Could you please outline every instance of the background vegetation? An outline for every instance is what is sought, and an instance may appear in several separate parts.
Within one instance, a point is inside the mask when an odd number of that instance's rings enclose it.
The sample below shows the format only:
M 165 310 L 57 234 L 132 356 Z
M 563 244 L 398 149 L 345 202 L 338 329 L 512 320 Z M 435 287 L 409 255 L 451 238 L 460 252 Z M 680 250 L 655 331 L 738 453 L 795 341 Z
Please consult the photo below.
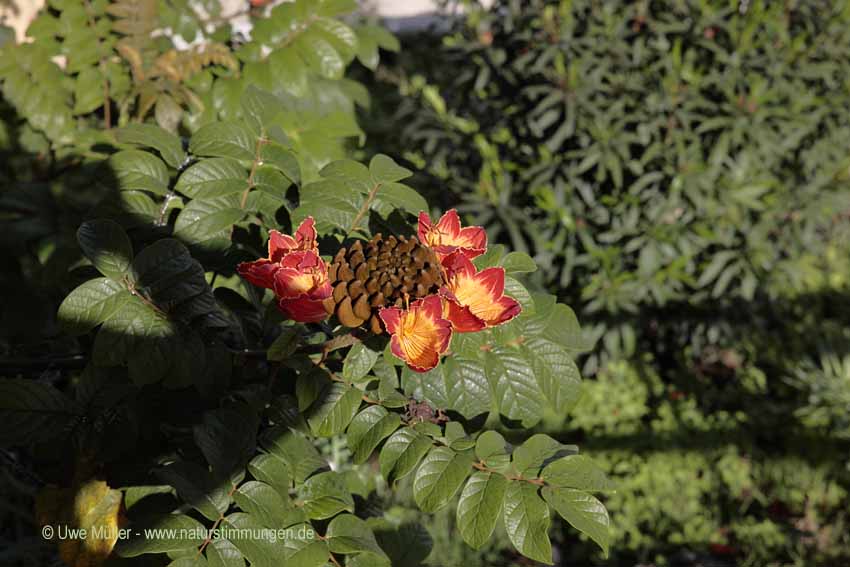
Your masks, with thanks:
M 402 35 L 399 42 L 382 28 L 363 21 L 333 24 L 351 7 L 349 2 L 246 8 L 255 20 L 251 40 L 234 34 L 214 2 L 53 1 L 29 32 L 36 42 L 1 48 L 0 291 L 2 375 L 34 378 L 78 396 L 86 410 L 80 442 L 113 466 L 127 459 L 127 434 L 148 458 L 166 438 L 177 453 L 202 461 L 184 417 L 188 402 L 197 416 L 247 375 L 264 384 L 268 368 L 233 348 L 263 353 L 282 325 L 237 285 L 231 266 L 258 256 L 266 229 L 290 225 L 302 185 L 321 180 L 321 167 L 335 159 L 386 153 L 415 172 L 407 181 L 441 211 L 456 206 L 466 220 L 486 226 L 491 241 L 532 255 L 539 269 L 524 276 L 529 290 L 550 293 L 574 308 L 586 332 L 572 339 L 585 377 L 582 400 L 567 417 L 552 410 L 530 431 L 504 431 L 517 446 L 533 431 L 581 445 L 617 482 L 617 492 L 601 498 L 611 512 L 610 558 L 565 523 L 554 522 L 555 559 L 563 565 L 843 565 L 850 562 L 847 501 L 850 488 L 850 4 L 817 0 L 810 2 L 597 1 L 498 0 L 488 10 L 468 1 L 450 32 Z M 94 270 L 81 255 L 75 231 L 85 219 L 109 216 L 129 231 L 135 246 L 148 246 L 183 226 L 182 237 L 206 273 L 225 318 L 241 330 L 203 344 L 211 365 L 210 382 L 189 385 L 185 373 L 162 375 L 175 389 L 137 398 L 132 374 L 92 397 L 104 375 L 83 370 L 94 334 L 76 338 L 61 330 L 56 308 Z M 416 511 L 411 486 L 390 493 L 373 469 L 351 465 L 351 452 L 340 435 L 317 444 L 333 469 L 343 474 L 359 510 L 373 510 L 384 518 L 371 526 L 383 548 L 405 565 L 522 565 L 502 527 L 480 551 L 459 539 L 454 509 L 443 509 L 431 517 Z M 185 156 L 214 160 L 218 152 L 239 152 L 239 144 L 211 150 L 193 137 L 203 126 L 239 122 L 242 128 L 257 126 L 244 100 L 271 91 L 281 111 L 266 125 L 286 149 L 276 164 L 264 170 L 249 192 L 251 216 L 232 217 L 232 202 L 220 199 L 213 208 L 192 206 L 195 201 L 174 184 L 189 163 Z M 30 452 L 3 449 L 0 531 L 19 543 L 0 552 L 0 563 L 44 564 L 56 555 L 32 530 L 32 496 L 47 483 L 65 483 L 87 465 L 68 443 L 33 443 Z M 163 159 L 168 169 L 140 170 L 115 154 L 135 150 Z M 284 195 L 264 189 L 262 173 L 293 188 Z M 375 228 L 398 227 L 399 219 L 375 212 Z M 156 429 L 143 428 L 138 416 L 159 415 Z M 195 145 L 175 146 L 154 125 Z M 142 482 L 119 466 L 112 478 Z M 440 398 L 409 381 L 408 391 Z M 233 132 L 208 130 L 208 139 L 226 138 Z M 226 331 L 229 325 L 208 318 L 213 328 Z
M 615 533 L 611 564 L 838 565 L 847 562 L 847 404 L 850 391 L 848 309 L 850 233 L 850 98 L 848 91 L 849 5 L 845 2 L 558 2 L 501 0 L 488 9 L 467 1 L 467 12 L 448 35 L 418 34 L 402 37 L 402 53 L 376 75 L 377 102 L 365 123 L 369 140 L 424 170 L 415 181 L 430 198 L 458 208 L 504 242 L 533 256 L 540 267 L 534 281 L 574 307 L 596 347 L 581 360 L 588 375 L 583 402 L 557 431 L 605 452 L 608 468 L 623 488 L 607 500 Z M 563 547 L 566 564 L 606 563 L 573 544 Z

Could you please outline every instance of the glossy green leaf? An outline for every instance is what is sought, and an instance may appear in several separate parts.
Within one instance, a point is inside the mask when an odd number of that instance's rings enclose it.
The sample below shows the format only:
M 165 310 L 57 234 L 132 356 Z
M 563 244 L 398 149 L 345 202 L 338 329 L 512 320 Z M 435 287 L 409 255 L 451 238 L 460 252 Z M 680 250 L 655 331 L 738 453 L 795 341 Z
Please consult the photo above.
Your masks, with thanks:
M 115 176 L 120 190 L 125 191 L 135 190 L 148 191 L 162 196 L 169 190 L 169 175 L 166 165 L 157 157 L 151 153 L 139 150 L 124 150 L 111 155 L 107 162 L 111 172 Z
M 610 538 L 609 526 L 610 522 L 608 513 L 603 504 L 592 495 L 584 491 L 565 488 L 544 487 L 542 491 L 543 498 L 572 526 L 589 537 L 599 545 L 607 557 Z
M 58 317 L 64 331 L 72 335 L 83 335 L 108 319 L 127 302 L 131 299 L 131 295 L 123 285 L 108 278 L 96 278 L 86 282 L 75 289 L 64 299 L 58 310 Z
M 475 549 L 482 547 L 490 538 L 501 514 L 503 498 L 508 482 L 502 474 L 477 471 L 469 478 L 461 494 L 457 507 L 457 526 L 465 542 Z
M 116 137 L 119 142 L 150 147 L 156 149 L 168 165 L 175 168 L 180 167 L 186 157 L 180 141 L 176 136 L 157 126 L 146 124 L 131 124 L 116 131 Z
M 253 160 L 255 155 L 256 138 L 252 132 L 243 124 L 236 122 L 213 122 L 202 127 L 193 134 L 189 146 L 189 151 L 198 156 L 205 156 L 231 158 L 239 160 Z
M 429 438 L 410 427 L 405 427 L 392 434 L 383 446 L 379 458 L 381 473 L 388 482 L 392 482 L 401 479 L 414 470 L 419 462 L 432 446 L 432 442 Z
M 132 531 L 132 537 L 125 540 L 119 539 L 114 552 L 120 557 L 128 558 L 148 554 L 175 552 L 199 547 L 205 539 L 206 529 L 200 522 L 188 516 L 180 514 L 167 514 L 145 522 L 144 525 L 136 525 Z
M 102 274 L 114 280 L 119 280 L 126 274 L 133 257 L 133 251 L 131 243 L 123 228 L 113 221 L 104 219 L 83 222 L 77 232 L 77 239 L 84 254 Z
M 615 490 L 615 485 L 608 478 L 605 472 L 587 456 L 575 454 L 566 456 L 550 463 L 542 470 L 541 477 L 550 485 L 560 488 L 571 488 L 591 492 L 605 492 Z
M 338 382 L 333 382 L 321 393 L 308 412 L 308 422 L 315 435 L 327 437 L 342 433 L 356 414 L 361 404 L 362 392 L 357 388 Z
M 366 461 L 380 442 L 391 434 L 399 427 L 401 420 L 398 414 L 388 412 L 383 406 L 373 405 L 363 410 L 352 420 L 347 432 L 347 444 L 352 453 L 352 459 L 356 465 Z
M 244 192 L 248 187 L 248 173 L 237 160 L 227 157 L 202 159 L 186 169 L 177 180 L 175 190 L 194 199 L 212 199 Z
M 550 515 L 548 506 L 538 493 L 539 487 L 535 484 L 519 481 L 513 481 L 508 484 L 504 497 L 503 506 L 505 527 L 510 540 L 516 549 L 525 556 L 537 561 L 552 565 L 552 549 L 548 534 L 550 523 Z
M 421 510 L 427 513 L 432 513 L 447 505 L 452 498 L 460 489 L 463 483 L 471 472 L 472 456 L 470 451 L 458 453 L 447 447 L 435 447 L 425 457 L 417 470 L 414 480 L 413 487 L 414 499 Z

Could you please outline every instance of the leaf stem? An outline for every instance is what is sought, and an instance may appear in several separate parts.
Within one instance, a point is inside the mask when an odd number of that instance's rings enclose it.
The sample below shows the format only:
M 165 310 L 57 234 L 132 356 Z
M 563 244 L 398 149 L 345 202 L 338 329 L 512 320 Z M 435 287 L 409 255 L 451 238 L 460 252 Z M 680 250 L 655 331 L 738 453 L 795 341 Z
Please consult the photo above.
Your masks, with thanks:
M 247 181 L 247 185 L 242 195 L 240 203 L 240 208 L 243 209 L 245 208 L 250 191 L 254 186 L 254 177 L 258 167 L 262 162 L 261 155 L 262 146 L 268 142 L 264 129 L 257 138 L 255 144 L 254 158 Z
M 366 199 L 354 219 L 346 235 L 347 236 L 359 228 L 359 224 L 370 208 L 372 203 L 376 197 L 379 190 L 382 185 L 383 184 L 377 183 L 370 191 Z
M 207 536 L 199 548 L 196 556 L 201 556 L 206 547 L 212 540 L 212 535 L 216 530 L 225 517 L 224 512 L 222 512 L 219 517 L 214 523 L 211 529 L 207 532 Z M 230 491 L 228 493 L 228 500 L 231 499 L 237 488 L 237 484 L 232 484 Z
M 480 461 L 472 464 L 473 468 L 485 472 L 496 474 L 502 474 L 507 480 L 516 481 L 522 481 L 541 486 L 545 486 L 546 484 L 545 480 L 541 478 L 526 478 L 521 475 L 506 475 L 494 469 L 488 468 L 483 461 Z

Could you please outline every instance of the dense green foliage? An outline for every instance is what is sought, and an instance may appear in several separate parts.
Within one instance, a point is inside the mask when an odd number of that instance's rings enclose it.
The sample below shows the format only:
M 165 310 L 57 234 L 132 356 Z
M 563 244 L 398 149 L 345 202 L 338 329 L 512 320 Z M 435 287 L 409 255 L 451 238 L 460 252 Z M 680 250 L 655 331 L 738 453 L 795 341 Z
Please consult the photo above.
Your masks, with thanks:
M 273 291 L 247 284 L 236 264 L 260 259 L 302 286 L 306 278 L 325 278 L 336 251 L 377 234 L 410 236 L 416 215 L 430 206 L 405 180 L 413 174 L 382 153 L 363 163 L 346 158 L 353 137 L 361 137 L 354 110 L 369 103 L 365 88 L 344 76 L 355 56 L 366 69 L 376 67 L 379 47 L 396 49 L 394 37 L 377 26 L 351 27 L 341 19 L 354 2 L 302 0 L 256 11 L 251 41 L 237 42 L 206 1 L 210 19 L 193 16 L 187 1 L 55 1 L 32 23 L 32 43 L 0 49 L 0 77 L 5 106 L 3 214 L 0 412 L 4 481 L 0 493 L 11 511 L 0 517 L 0 537 L 22 539 L 3 549 L 3 565 L 55 564 L 58 555 L 67 565 L 269 566 L 416 565 L 430 554 L 433 538 L 410 515 L 433 514 L 456 504 L 454 538 L 476 549 L 488 544 L 499 525 L 501 543 L 538 562 L 552 563 L 551 519 L 561 516 L 608 554 L 609 516 L 596 494 L 614 491 L 604 471 L 574 445 L 530 430 L 544 420 L 558 420 L 579 401 L 581 380 L 574 358 L 588 347 L 573 311 L 549 293 L 529 292 L 521 280 L 538 269 L 531 257 L 499 245 L 479 248 L 472 274 L 487 269 L 503 286 L 514 309 L 510 318 L 469 333 L 456 332 L 426 374 L 403 364 L 387 335 L 346 328 L 333 318 L 287 320 L 276 301 L 307 301 L 307 294 L 283 297 L 276 278 Z M 277 229 L 303 239 L 284 253 L 266 244 Z M 413 495 L 401 514 L 388 507 L 401 484 Z M 317 261 L 311 273 L 283 263 L 310 255 Z M 431 295 L 439 320 L 451 331 L 441 296 Z M 176 49 L 178 32 L 186 40 L 204 37 L 198 48 Z M 354 274 L 339 289 L 350 293 Z
M 446 37 L 423 34 L 402 38 L 403 48 L 394 65 L 380 71 L 377 85 L 396 84 L 396 96 L 379 87 L 367 138 L 425 171 L 417 181 L 428 197 L 459 208 L 504 243 L 531 254 L 541 268 L 532 281 L 573 305 L 597 346 L 583 360 L 585 372 L 596 376 L 562 432 L 606 453 L 607 466 L 625 488 L 609 498 L 618 564 L 652 561 L 664 564 L 709 560 L 746 564 L 840 565 L 847 561 L 847 442 L 850 252 L 850 65 L 850 7 L 844 2 L 624 2 L 501 0 L 488 10 L 466 1 L 467 14 Z M 567 541 L 565 556 L 579 564 L 589 562 L 587 551 Z

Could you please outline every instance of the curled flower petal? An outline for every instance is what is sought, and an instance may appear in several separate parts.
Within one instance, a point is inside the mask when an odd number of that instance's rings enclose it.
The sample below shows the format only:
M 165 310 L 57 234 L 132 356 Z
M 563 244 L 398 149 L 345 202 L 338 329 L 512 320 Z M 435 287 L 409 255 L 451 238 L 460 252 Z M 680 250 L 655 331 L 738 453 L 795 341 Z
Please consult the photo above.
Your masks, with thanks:
M 296 230 L 295 236 L 286 235 L 274 230 L 270 231 L 268 245 L 268 257 L 249 262 L 240 263 L 237 267 L 237 273 L 251 284 L 268 289 L 274 289 L 275 274 L 279 270 L 281 261 L 290 253 L 298 251 L 309 251 L 318 255 L 317 235 L 312 217 L 307 217 Z
M 318 322 L 327 318 L 328 314 L 321 299 L 311 299 L 307 294 L 293 298 L 281 298 L 278 303 L 279 310 L 290 319 L 299 322 Z
M 503 268 L 493 267 L 477 272 L 471 261 L 459 250 L 444 258 L 443 263 L 447 278 L 446 285 L 441 288 L 441 296 L 446 300 L 445 317 L 451 322 L 454 329 L 459 332 L 471 332 L 505 323 L 520 313 L 521 307 L 515 299 L 504 295 L 505 272 Z
M 315 228 L 315 220 L 311 217 L 307 217 L 302 222 L 296 231 L 294 236 L 286 235 L 274 230 L 270 231 L 268 245 L 268 259 L 272 262 L 280 262 L 283 257 L 291 252 L 300 251 L 310 251 L 318 253 L 317 234 Z
M 451 338 L 451 323 L 442 317 L 442 301 L 439 296 L 433 295 L 413 302 L 406 311 L 395 307 L 382 309 L 379 313 L 380 317 L 391 336 L 391 349 L 394 355 L 405 361 L 412 370 L 419 372 L 427 372 L 437 365 L 440 357 L 448 348 Z
M 471 259 L 486 252 L 487 243 L 487 235 L 482 227 L 474 226 L 461 228 L 460 219 L 456 209 L 451 209 L 444 214 L 437 223 L 433 224 L 429 215 L 423 211 L 419 213 L 418 234 L 418 239 L 433 249 L 441 258 L 456 251 L 461 251 L 466 257 Z
M 298 251 L 287 254 L 282 260 L 274 276 L 274 291 L 279 299 L 278 308 L 291 319 L 301 322 L 315 322 L 325 319 L 328 315 L 322 302 L 332 295 L 332 287 L 328 279 L 327 265 L 317 254 L 311 251 Z
M 259 259 L 255 261 L 240 263 L 237 267 L 237 273 L 250 283 L 256 286 L 265 288 L 272 289 L 274 284 L 274 276 L 279 266 L 275 263 L 273 263 L 267 259 Z

